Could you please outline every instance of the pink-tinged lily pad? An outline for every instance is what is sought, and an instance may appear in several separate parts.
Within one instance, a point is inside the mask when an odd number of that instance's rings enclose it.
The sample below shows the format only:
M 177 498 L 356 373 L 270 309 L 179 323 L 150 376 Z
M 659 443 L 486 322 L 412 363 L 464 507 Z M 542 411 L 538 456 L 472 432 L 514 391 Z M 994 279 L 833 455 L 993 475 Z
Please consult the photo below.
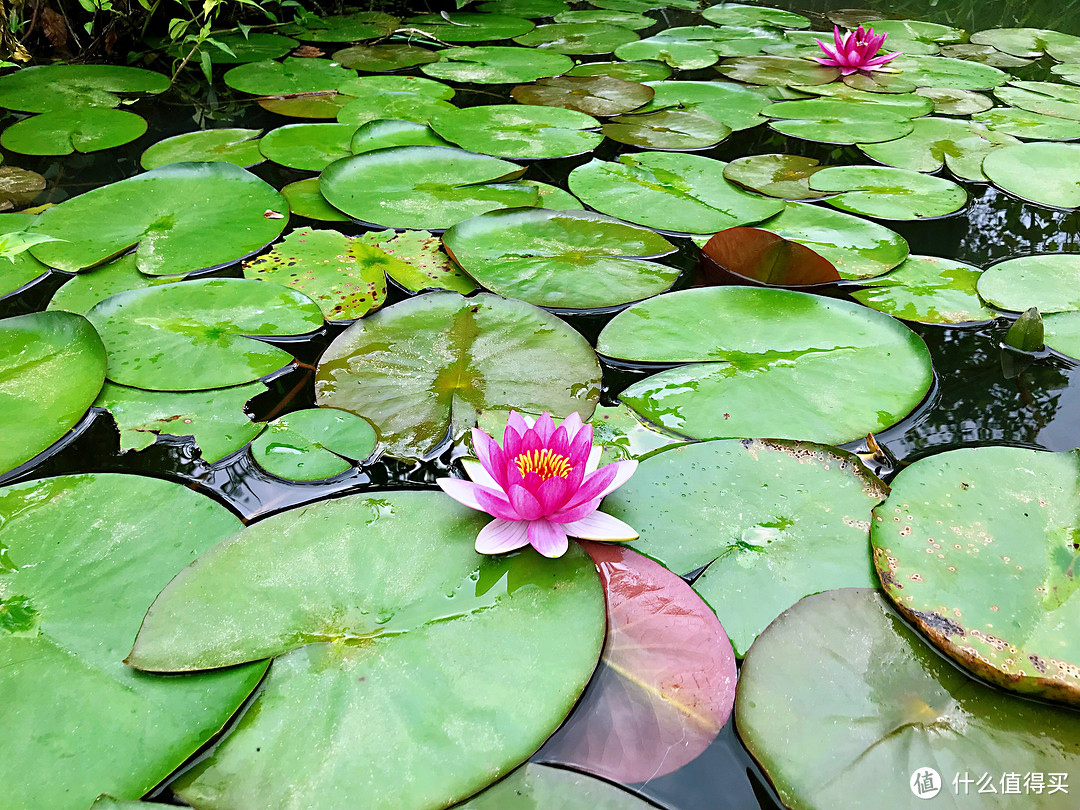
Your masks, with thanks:
M 676 771 L 700 755 L 725 725 L 733 707 L 737 674 L 734 654 L 725 631 L 707 604 L 678 576 L 627 547 L 609 544 L 581 543 L 598 567 L 607 605 L 608 631 L 601 663 L 575 712 L 538 755 L 542 761 L 565 765 L 618 782 L 640 782 Z

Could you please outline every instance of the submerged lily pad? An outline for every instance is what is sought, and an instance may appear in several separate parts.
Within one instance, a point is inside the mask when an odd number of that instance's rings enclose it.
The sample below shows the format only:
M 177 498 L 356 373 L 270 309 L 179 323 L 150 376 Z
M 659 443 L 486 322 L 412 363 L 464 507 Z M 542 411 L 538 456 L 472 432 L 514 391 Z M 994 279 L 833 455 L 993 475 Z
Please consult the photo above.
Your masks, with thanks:
M 323 355 L 316 374 L 316 399 L 319 405 L 347 410 L 369 419 L 378 429 L 390 455 L 421 456 L 475 424 L 476 410 L 517 408 L 534 414 L 547 410 L 558 418 L 577 410 L 585 419 L 591 414 L 599 394 L 599 365 L 591 348 L 579 334 L 557 318 L 526 303 L 485 295 L 467 298 L 451 293 L 431 293 L 404 301 L 353 324 L 333 342 Z
M 836 166 L 826 168 L 810 177 L 809 182 L 811 189 L 828 192 L 842 192 L 826 199 L 827 204 L 848 212 L 885 219 L 904 220 L 945 216 L 956 212 L 965 206 L 968 198 L 965 190 L 954 182 L 938 177 L 896 168 L 871 166 Z
M 442 137 L 472 151 L 502 157 L 522 159 L 536 159 L 572 156 L 590 151 L 603 140 L 603 135 L 595 131 L 600 125 L 596 119 L 578 111 L 556 107 L 502 104 L 471 107 L 443 112 L 433 116 L 430 122 L 431 128 Z
M 904 616 L 913 622 L 932 642 L 960 664 L 1003 688 L 1080 705 L 1080 671 L 1077 635 L 1065 629 L 1076 625 L 1080 608 L 1073 570 L 1079 555 L 1076 539 L 1080 534 L 1080 466 L 1077 452 L 1049 453 L 1013 447 L 980 447 L 948 451 L 920 460 L 898 473 L 889 500 L 875 511 L 872 538 L 875 562 L 886 593 Z
M 518 47 L 482 46 L 478 47 L 457 47 L 445 49 L 439 52 L 440 61 L 422 66 L 422 71 L 427 75 L 437 79 L 468 83 L 484 84 L 521 83 L 563 74 L 573 66 L 573 60 L 562 54 Z
M 828 144 L 846 144 L 891 141 L 904 136 L 912 131 L 913 125 L 909 115 L 902 110 L 884 105 L 870 105 L 826 98 L 785 101 L 772 104 L 764 112 L 772 118 L 768 126 L 782 134 Z
M 573 170 L 569 176 L 570 190 L 586 204 L 604 213 L 660 230 L 700 234 L 713 233 L 728 227 L 762 221 L 783 209 L 783 202 L 749 194 L 723 179 L 724 162 L 695 155 L 657 152 L 621 155 L 618 164 L 595 160 Z
M 650 101 L 654 95 L 654 88 L 638 83 L 601 75 L 597 76 L 564 76 L 539 80 L 534 84 L 517 86 L 511 92 L 512 97 L 521 104 L 559 107 L 595 116 L 617 115 L 638 108 Z
M 523 17 L 501 14 L 466 12 L 457 11 L 443 15 L 435 13 L 421 14 L 404 20 L 406 26 L 425 32 L 444 42 L 450 43 L 477 42 L 507 39 L 527 33 L 535 27 L 534 23 Z
M 46 187 L 47 183 L 44 176 L 35 172 L 12 166 L 0 166 L 0 212 L 9 211 L 15 208 L 22 208 L 33 202 Z
M 538 26 L 528 33 L 514 37 L 514 42 L 528 47 L 570 55 L 598 55 L 610 53 L 620 46 L 638 40 L 638 36 L 633 29 L 609 23 L 554 23 Z
M 67 112 L 76 108 L 99 107 L 116 107 L 120 102 L 119 94 L 157 94 L 169 89 L 169 76 L 138 68 L 107 65 L 76 65 L 54 64 L 24 68 L 0 77 L 0 107 L 27 112 Z
M 281 189 L 281 193 L 286 200 L 291 213 L 311 219 L 321 221 L 336 221 L 341 222 L 350 221 L 350 217 L 330 205 L 322 195 L 319 189 L 319 177 L 313 177 L 286 185 Z
M 769 106 L 769 101 L 761 89 L 729 82 L 717 81 L 702 82 L 696 81 L 662 81 L 649 83 L 655 92 L 653 99 L 646 105 L 635 112 L 646 113 L 658 111 L 685 112 L 709 118 L 733 130 L 749 129 L 767 120 L 761 113 Z
M 768 196 L 789 200 L 812 199 L 824 196 L 823 192 L 811 190 L 808 183 L 809 177 L 823 168 L 816 159 L 784 154 L 767 154 L 744 157 L 731 161 L 724 167 L 723 174 L 726 179 L 746 189 Z
M 651 810 L 653 805 L 607 782 L 568 770 L 528 763 L 463 804 L 455 806 L 454 810 L 530 810 L 534 808 L 579 807 L 595 810 Z
M 283 336 L 305 334 L 323 325 L 323 316 L 317 305 L 301 293 L 281 286 L 244 279 L 205 279 L 134 290 L 114 295 L 94 307 L 87 316 L 102 337 L 109 356 L 108 378 L 117 383 L 150 390 L 173 391 L 205 390 L 251 382 L 288 364 L 293 358 L 289 353 L 249 336 Z
M 998 187 L 1017 196 L 1035 203 L 1060 208 L 1080 208 L 1080 186 L 1074 180 L 1080 170 L 1080 145 L 1049 143 L 1029 143 L 995 150 L 984 159 L 983 170 L 987 177 Z
M 0 320 L 0 426 L 4 439 L 0 447 L 0 473 L 6 472 L 30 460 L 59 440 L 81 420 L 103 385 L 106 365 L 105 348 L 91 324 L 81 316 L 64 312 L 39 312 Z
M 998 313 L 984 305 L 976 289 L 982 274 L 980 269 L 960 262 L 929 256 L 910 256 L 905 262 L 887 275 L 867 281 L 867 288 L 852 293 L 853 298 L 877 310 L 905 320 L 927 323 L 949 324 L 985 321 L 995 318 Z
M 133 113 L 116 109 L 93 107 L 76 107 L 70 110 L 46 112 L 17 122 L 7 127 L 0 136 L 0 145 L 14 152 L 30 155 L 67 155 L 76 152 L 86 153 L 120 146 L 139 138 L 147 130 L 146 120 Z
M 266 471 L 282 479 L 293 481 L 312 481 L 330 478 L 351 469 L 354 461 L 363 461 L 372 455 L 378 443 L 376 432 L 368 421 L 349 412 L 328 408 L 313 408 L 293 412 L 273 420 L 252 444 L 252 454 L 257 464 Z
M 334 161 L 352 155 L 350 145 L 356 126 L 352 124 L 338 123 L 312 123 L 287 125 L 271 130 L 262 138 L 259 149 L 266 158 L 280 165 L 301 170 L 320 171 Z
M 179 574 L 150 608 L 128 661 L 136 667 L 160 672 L 212 668 L 276 655 L 270 675 L 250 708 L 224 742 L 173 785 L 178 794 L 189 803 L 252 801 L 268 807 L 301 782 L 309 801 L 324 810 L 350 809 L 361 794 L 369 808 L 445 807 L 476 792 L 523 762 L 558 725 L 572 707 L 596 665 L 604 633 L 604 602 L 591 560 L 577 547 L 558 560 L 547 560 L 532 551 L 492 558 L 475 554 L 472 543 L 487 517 L 449 503 L 441 493 L 399 491 L 325 501 L 273 516 L 244 530 Z M 532 666 L 539 656 L 558 656 L 557 671 Z M 313 723 L 330 706 L 333 720 Z M 404 781 L 397 778 L 408 768 L 415 778 Z M 501 639 L 494 655 L 491 639 Z
M 435 62 L 440 59 L 440 53 L 415 45 L 391 42 L 371 45 L 360 45 L 336 51 L 332 57 L 344 67 L 364 71 L 381 73 L 395 71 Z
M 699 276 L 705 284 L 746 283 L 754 285 L 794 288 L 805 288 L 820 285 L 833 285 L 841 280 L 837 270 L 828 260 L 802 244 L 787 239 L 767 230 L 743 226 L 726 229 L 717 233 L 704 244 L 699 259 Z
M 159 141 L 142 153 L 140 164 L 143 169 L 150 170 L 172 163 L 185 162 L 227 162 L 243 167 L 256 165 L 265 159 L 259 149 L 259 139 L 263 130 L 229 128 L 225 129 L 215 129 L 186 133 Z
M 944 118 L 927 117 L 913 120 L 913 131 L 902 138 L 884 143 L 866 144 L 860 143 L 859 148 L 868 156 L 888 166 L 914 171 L 930 173 L 939 171 L 945 164 L 959 178 L 977 182 L 985 182 L 986 178 L 981 169 L 983 160 L 995 148 L 1019 144 L 1018 140 L 1010 135 L 992 130 L 980 123 Z
M 634 305 L 613 318 L 600 334 L 596 350 L 602 355 L 621 362 L 684 364 L 631 385 L 619 397 L 641 417 L 679 435 L 697 439 L 769 436 L 838 444 L 854 440 L 897 423 L 920 403 L 933 381 L 929 352 L 921 339 L 897 320 L 855 304 L 786 290 L 749 287 L 714 287 L 669 293 Z
M 445 290 L 467 294 L 477 289 L 476 283 L 455 264 L 444 251 L 441 239 L 424 230 L 395 232 L 388 230 L 381 232 L 368 232 L 357 238 L 362 241 L 376 246 L 399 261 L 389 263 L 385 269 L 388 277 L 406 290 L 413 293 L 429 290 Z
M 951 774 L 979 780 L 982 773 L 992 774 L 986 783 L 1000 790 L 1005 775 L 1075 771 L 1080 761 L 1080 716 L 1009 696 L 972 680 L 933 652 L 893 611 L 874 589 L 843 589 L 808 597 L 781 616 L 757 641 L 743 663 L 735 711 L 740 736 L 779 793 L 784 805 L 795 810 L 851 806 L 916 808 L 933 795 L 913 792 L 914 777 L 934 769 L 941 775 L 936 783 L 947 802 L 1009 806 L 1011 798 L 980 800 L 974 780 L 965 803 L 962 780 L 959 795 L 952 793 Z M 1069 810 L 1068 793 L 1039 796 L 1040 809 Z
M 488 213 L 459 223 L 445 232 L 444 245 L 453 258 L 485 288 L 505 296 L 523 300 L 538 306 L 565 309 L 584 309 L 616 306 L 658 294 L 671 287 L 680 273 L 678 269 L 642 259 L 662 257 L 676 250 L 672 244 L 652 231 L 591 212 L 555 211 L 544 209 L 522 209 Z
M 1037 254 L 1005 261 L 988 268 L 979 281 L 978 292 L 988 303 L 1005 310 L 1021 312 L 1035 306 L 1042 314 L 1080 309 L 1080 256 L 1073 254 Z
M 266 96 L 334 90 L 345 81 L 356 76 L 355 72 L 329 60 L 289 57 L 280 62 L 271 60 L 248 63 L 232 68 L 224 74 L 223 81 L 230 87 L 241 92 Z
M 604 500 L 604 511 L 630 522 L 640 534 L 633 548 L 683 576 L 707 565 L 693 586 L 719 617 L 738 656 L 745 655 L 753 641 L 777 615 L 808 594 L 839 587 L 874 587 L 876 580 L 868 547 L 871 510 L 885 499 L 889 489 L 850 453 L 816 444 L 767 440 L 723 440 L 664 449 L 641 461 L 633 478 Z
M 32 230 L 63 240 L 35 245 L 30 252 L 44 263 L 72 273 L 93 267 L 134 247 L 139 271 L 151 275 L 172 275 L 229 264 L 262 248 L 280 234 L 287 220 L 265 216 L 269 213 L 287 210 L 283 196 L 262 180 L 238 166 L 221 162 L 172 164 L 92 190 L 45 210 Z
M 295 118 L 318 119 L 335 119 L 343 106 L 351 100 L 349 96 L 332 91 L 319 91 L 308 94 L 260 97 L 257 101 L 260 107 L 274 113 Z

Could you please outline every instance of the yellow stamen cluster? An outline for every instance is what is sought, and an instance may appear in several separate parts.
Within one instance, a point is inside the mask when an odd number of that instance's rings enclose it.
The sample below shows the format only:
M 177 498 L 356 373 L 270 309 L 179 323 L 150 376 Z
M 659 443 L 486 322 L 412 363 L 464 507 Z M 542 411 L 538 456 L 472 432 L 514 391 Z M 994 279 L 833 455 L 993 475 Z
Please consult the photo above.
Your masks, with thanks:
M 524 476 L 529 472 L 536 472 L 543 481 L 556 476 L 566 478 L 571 471 L 571 466 L 567 457 L 554 452 L 548 448 L 540 450 L 535 450 L 519 454 L 514 461 L 520 473 Z

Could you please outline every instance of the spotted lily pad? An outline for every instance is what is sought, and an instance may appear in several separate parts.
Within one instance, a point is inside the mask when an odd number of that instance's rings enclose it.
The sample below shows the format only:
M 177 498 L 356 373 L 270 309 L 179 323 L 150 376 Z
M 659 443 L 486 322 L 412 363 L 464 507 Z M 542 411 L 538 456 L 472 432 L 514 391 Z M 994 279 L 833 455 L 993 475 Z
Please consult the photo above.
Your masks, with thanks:
M 946 57 L 963 59 L 999 68 L 1008 68 L 1023 67 L 1031 64 L 1033 60 L 1014 56 L 998 50 L 992 46 L 969 43 L 943 46 L 940 50 L 940 54 Z
M 637 109 L 651 100 L 654 94 L 653 88 L 637 83 L 602 75 L 598 76 L 565 76 L 538 80 L 535 84 L 517 86 L 511 92 L 512 97 L 521 104 L 559 107 L 595 116 L 611 116 Z
M 137 139 L 146 131 L 147 125 L 144 119 L 132 112 L 100 107 L 76 107 L 69 110 L 48 112 L 26 118 L 7 127 L 0 136 L 0 145 L 14 152 L 31 155 L 64 155 L 80 152 L 86 153 L 117 147 Z
M 786 135 L 823 143 L 836 144 L 868 143 L 895 140 L 909 134 L 914 127 L 908 114 L 888 106 L 870 105 L 826 98 L 784 101 L 770 105 L 764 112 L 773 119 L 769 123 L 771 128 Z
M 838 69 L 817 64 L 798 58 L 779 56 L 746 56 L 725 60 L 717 69 L 720 73 L 731 79 L 757 85 L 784 86 L 791 84 L 814 85 L 824 84 L 836 80 L 840 74 Z
M 816 159 L 784 154 L 767 154 L 744 157 L 731 161 L 724 167 L 723 174 L 726 179 L 746 189 L 768 196 L 789 200 L 812 199 L 824 196 L 823 192 L 811 190 L 807 178 L 823 168 Z
M 578 111 L 556 107 L 502 104 L 478 106 L 442 112 L 432 117 L 430 127 L 444 138 L 474 152 L 515 159 L 535 159 L 571 156 L 589 152 L 603 140 L 603 135 L 596 131 L 600 125 L 596 119 Z
M 666 231 L 710 234 L 728 227 L 762 221 L 783 209 L 783 202 L 758 197 L 743 191 L 723 178 L 724 162 L 694 155 L 657 152 L 621 155 L 618 164 L 595 160 L 573 170 L 568 178 L 571 191 L 588 205 L 602 212 L 631 222 Z
M 992 130 L 1026 140 L 1053 141 L 1064 141 L 1080 139 L 1080 121 L 1070 120 L 1011 107 L 996 107 L 990 110 L 973 115 L 973 120 Z
M 976 290 L 982 271 L 977 268 L 960 262 L 929 256 L 912 256 L 888 275 L 867 281 L 867 288 L 852 293 L 853 298 L 875 309 L 905 320 L 927 323 L 947 324 L 985 321 L 993 319 L 998 313 L 984 305 Z
M 0 320 L 0 425 L 5 440 L 0 444 L 0 473 L 6 472 L 30 460 L 59 440 L 82 418 L 103 385 L 106 365 L 105 348 L 91 324 L 81 316 L 64 312 L 39 312 Z M 0 599 L 5 593 L 0 586 Z
M 262 162 L 264 158 L 259 149 L 259 139 L 263 130 L 229 128 L 199 131 L 187 133 L 162 140 L 145 150 L 139 160 L 143 169 L 150 170 L 172 163 L 185 162 L 227 162 L 243 167 L 249 167 Z
M 669 293 L 631 306 L 612 319 L 598 337 L 597 352 L 620 362 L 683 364 L 633 384 L 619 398 L 643 418 L 679 435 L 696 439 L 768 436 L 841 444 L 894 425 L 920 403 L 933 380 L 929 354 L 920 337 L 894 319 L 853 303 L 774 288 L 713 287 Z
M 635 62 L 619 61 L 621 62 L 588 62 L 577 65 L 565 74 L 569 76 L 609 76 L 627 81 L 636 82 L 662 81 L 671 75 L 671 68 L 664 63 L 647 61 Z
M 147 607 L 175 573 L 242 525 L 225 507 L 181 485 L 153 478 L 127 475 L 85 474 L 38 480 L 10 486 L 0 491 L 0 539 L 5 561 L 0 587 L 0 686 L 9 703 L 5 710 L 5 733 L 10 745 L 0 763 L 7 807 L 85 810 L 101 792 L 133 800 L 147 792 L 220 731 L 267 670 L 265 661 L 194 676 L 159 677 L 136 673 L 121 663 Z M 65 710 L 55 711 L 61 695 Z
M 345 81 L 356 76 L 355 71 L 344 68 L 338 63 L 323 59 L 289 57 L 280 62 L 268 60 L 243 64 L 231 69 L 224 74 L 223 79 L 228 86 L 241 92 L 266 96 L 334 90 Z
M 257 464 L 266 471 L 282 479 L 293 481 L 311 481 L 327 479 L 351 469 L 354 461 L 362 461 L 370 457 L 376 448 L 378 440 L 375 430 L 368 421 L 349 412 L 328 408 L 313 408 L 293 412 L 273 420 L 252 444 L 252 454 Z
M 301 170 L 320 171 L 334 161 L 352 155 L 350 145 L 356 126 L 352 124 L 336 123 L 289 124 L 272 130 L 262 138 L 259 149 L 266 158 L 280 165 Z
M 102 336 L 109 358 L 108 379 L 120 384 L 151 390 L 172 391 L 206 390 L 251 382 L 285 366 L 293 356 L 252 336 L 285 336 L 309 333 L 324 324 L 320 307 L 299 292 L 274 284 L 265 284 L 245 279 L 204 279 L 123 292 L 106 299 L 94 307 L 86 316 Z
M 949 656 L 972 671 L 1005 688 L 1080 705 L 1080 678 L 1076 636 L 1064 629 L 1077 622 L 1077 588 L 1073 570 L 1078 556 L 1080 472 L 1077 452 L 1049 453 L 1010 447 L 981 447 L 948 451 L 918 461 L 897 475 L 889 500 L 876 510 L 872 533 L 875 562 L 885 591 L 900 611 Z M 997 583 L 992 590 L 981 586 L 988 580 Z
M 375 11 L 361 11 L 349 14 L 330 16 L 283 27 L 283 32 L 305 41 L 314 42 L 345 43 L 384 37 L 392 33 L 399 25 L 399 19 L 386 13 Z
M 313 177 L 286 185 L 281 189 L 281 193 L 286 200 L 291 213 L 311 219 L 321 221 L 336 221 L 341 222 L 350 221 L 349 217 L 329 204 L 319 191 L 319 177 Z
M 889 488 L 862 466 L 856 456 L 830 447 L 808 443 L 765 440 L 723 440 L 666 448 L 641 461 L 633 478 L 604 501 L 604 510 L 635 526 L 640 535 L 633 548 L 681 575 L 708 566 L 693 586 L 717 614 L 739 656 L 744 656 L 754 640 L 776 616 L 807 594 L 838 587 L 874 587 L 876 580 L 868 550 L 871 510 L 885 499 Z
M 979 293 L 988 303 L 1005 310 L 1021 312 L 1035 306 L 1042 314 L 1074 310 L 1080 310 L 1080 257 L 1073 254 L 1044 254 L 1026 256 L 998 263 L 987 270 L 979 281 Z
M 841 192 L 825 200 L 830 205 L 846 212 L 885 219 L 904 220 L 946 216 L 961 209 L 967 204 L 967 193 L 962 187 L 946 179 L 897 168 L 870 166 L 836 166 L 826 168 L 810 177 L 809 182 L 811 189 L 827 192 Z
M 458 12 L 442 15 L 434 13 L 422 14 L 404 20 L 405 26 L 425 32 L 446 43 L 478 42 L 507 39 L 527 33 L 535 27 L 534 23 L 523 17 L 499 14 L 468 12 Z
M 344 67 L 363 71 L 380 73 L 400 70 L 439 61 L 440 53 L 412 44 L 390 42 L 370 45 L 360 45 L 336 51 L 332 57 Z
M 514 37 L 516 43 L 533 48 L 571 55 L 598 55 L 610 53 L 620 46 L 638 40 L 638 36 L 633 29 L 608 23 L 554 23 L 539 26 L 527 33 Z
M 702 17 L 720 26 L 771 26 L 781 28 L 801 29 L 810 27 L 810 20 L 802 15 L 780 9 L 724 2 L 707 8 L 702 12 Z
M 120 104 L 120 94 L 157 94 L 167 90 L 170 84 L 168 76 L 139 68 L 107 65 L 73 65 L 55 64 L 24 68 L 0 77 L 0 107 L 27 112 L 69 112 L 74 108 L 97 107 L 114 107 Z
M 350 142 L 351 153 L 356 154 L 398 146 L 422 145 L 427 146 L 445 146 L 449 147 L 453 145 L 438 135 L 425 123 L 395 119 L 376 119 L 363 124 L 354 132 Z
M 47 309 L 58 309 L 84 315 L 99 302 L 117 293 L 177 282 L 180 278 L 149 276 L 138 271 L 136 254 L 130 253 L 78 275 L 66 282 L 52 297 Z
M 430 293 L 401 302 L 353 324 L 333 342 L 323 355 L 316 374 L 316 399 L 319 405 L 351 411 L 374 422 L 391 456 L 423 456 L 439 446 L 447 436 L 455 436 L 475 424 L 477 410 L 513 408 L 538 413 L 547 410 L 557 417 L 577 411 L 586 419 L 592 412 L 599 394 L 599 368 L 595 355 L 583 337 L 555 317 L 526 303 L 485 295 L 467 298 L 451 293 Z M 487 351 L 487 346 L 499 346 L 498 352 Z
M 993 149 L 1018 144 L 1018 140 L 1009 135 L 992 130 L 980 123 L 946 118 L 925 117 L 914 120 L 912 132 L 902 138 L 884 143 L 859 144 L 859 148 L 869 157 L 885 165 L 912 171 L 931 173 L 939 171 L 945 164 L 958 178 L 978 182 L 985 182 L 986 178 L 981 169 L 983 160 Z
M 518 47 L 482 46 L 448 48 L 439 53 L 440 61 L 422 66 L 421 70 L 427 75 L 437 79 L 466 83 L 487 84 L 520 83 L 563 74 L 573 66 L 573 61 L 564 54 Z
M 172 787 L 188 803 L 253 801 L 268 807 L 301 782 L 310 801 L 324 810 L 350 809 L 361 794 L 369 808 L 446 807 L 470 796 L 522 763 L 563 720 L 588 681 L 599 657 L 604 631 L 604 603 L 596 572 L 589 558 L 577 547 L 553 562 L 531 551 L 492 558 L 475 554 L 472 543 L 487 517 L 450 503 L 442 493 L 398 491 L 324 501 L 270 517 L 244 530 L 177 576 L 151 607 L 128 661 L 136 667 L 159 671 L 213 668 L 276 655 L 272 670 L 254 702 L 224 741 Z M 558 656 L 557 671 L 533 666 L 538 656 Z M 329 710 L 331 724 L 312 721 Z M 403 781 L 397 777 L 408 768 L 415 778 Z M 493 655 L 492 638 L 501 639 Z
M 432 93 L 425 87 L 399 90 L 355 85 L 349 88 L 356 95 L 340 108 L 337 115 L 337 120 L 354 128 L 371 121 L 385 119 L 397 119 L 425 123 L 438 113 L 455 109 L 454 105 Z M 437 83 L 431 82 L 435 86 L 444 87 Z
M 449 254 L 478 282 L 491 291 L 540 306 L 564 309 L 586 309 L 616 306 L 659 294 L 672 286 L 680 270 L 643 259 L 660 257 L 674 252 L 674 245 L 652 231 L 591 212 L 555 211 L 544 209 L 520 209 L 488 213 L 459 223 L 445 232 L 444 243 Z
M 357 238 L 362 241 L 376 246 L 399 261 L 388 263 L 385 268 L 388 277 L 406 290 L 413 293 L 429 290 L 447 290 L 467 295 L 477 289 L 476 283 L 455 264 L 444 251 L 441 239 L 427 231 L 404 231 L 397 233 L 391 230 L 380 232 L 368 232 Z
M 1080 208 L 1080 185 L 1075 179 L 1080 168 L 1080 145 L 1048 143 L 1029 143 L 995 150 L 985 158 L 983 165 L 984 174 L 998 187 L 1017 196 L 1039 204 L 1062 208 Z

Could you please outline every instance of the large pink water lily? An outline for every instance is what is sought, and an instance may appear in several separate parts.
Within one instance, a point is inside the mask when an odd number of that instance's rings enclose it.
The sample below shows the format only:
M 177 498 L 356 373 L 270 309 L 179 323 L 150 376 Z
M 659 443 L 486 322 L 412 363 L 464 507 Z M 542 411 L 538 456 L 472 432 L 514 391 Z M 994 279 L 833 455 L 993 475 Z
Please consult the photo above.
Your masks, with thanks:
M 501 554 L 530 544 L 546 557 L 559 557 L 568 549 L 568 535 L 586 540 L 627 541 L 639 537 L 629 525 L 598 510 L 602 498 L 625 482 L 635 470 L 637 461 L 621 461 L 598 468 L 601 449 L 592 445 L 592 425 L 584 425 L 578 413 L 572 413 L 557 428 L 550 414 L 546 412 L 531 425 L 520 414 L 511 411 L 501 447 L 495 439 L 477 428 L 471 431 L 478 459 L 462 460 L 471 481 L 447 477 L 436 481 L 446 494 L 470 508 L 490 514 L 495 518 L 480 531 L 475 544 L 476 551 L 485 554 Z
M 887 63 L 901 54 L 897 52 L 875 57 L 889 34 L 885 33 L 875 35 L 872 27 L 865 29 L 860 25 L 857 29 L 841 36 L 839 27 L 834 26 L 834 45 L 828 45 L 819 39 L 816 41 L 827 56 L 814 58 L 821 64 L 840 68 L 842 75 L 849 75 L 861 70 L 867 71 L 880 70 Z

